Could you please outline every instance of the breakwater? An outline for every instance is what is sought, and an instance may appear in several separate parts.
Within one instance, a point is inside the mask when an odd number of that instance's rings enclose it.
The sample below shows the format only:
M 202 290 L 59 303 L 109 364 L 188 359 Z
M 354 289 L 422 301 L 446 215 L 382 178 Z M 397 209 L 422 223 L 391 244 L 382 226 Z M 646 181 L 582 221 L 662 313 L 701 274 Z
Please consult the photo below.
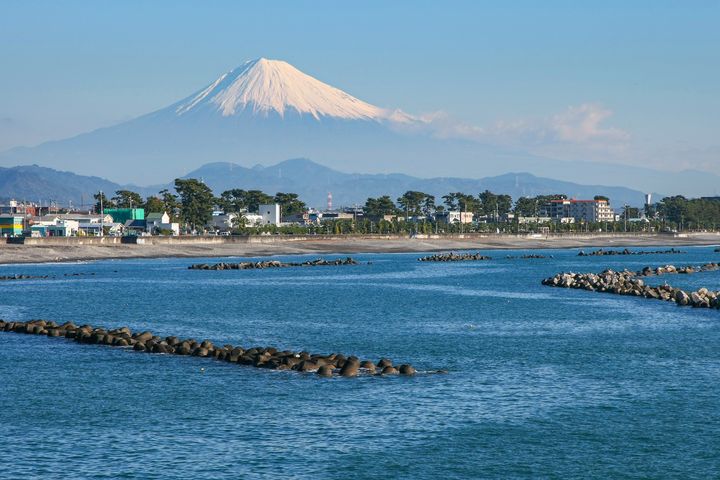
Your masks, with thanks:
M 706 288 L 701 288 L 696 291 L 689 292 L 668 285 L 652 286 L 646 285 L 642 279 L 637 277 L 636 273 L 627 270 L 618 272 L 611 270 L 606 270 L 598 274 L 565 272 L 542 280 L 543 285 L 555 287 L 580 289 L 622 295 L 635 296 L 672 302 L 682 306 L 690 306 L 700 308 L 711 308 L 720 309 L 720 291 L 712 291 Z
M 323 377 L 341 376 L 346 377 L 355 377 L 359 375 L 400 375 L 411 376 L 417 372 L 411 364 L 395 365 L 390 359 L 384 358 L 374 362 L 336 353 L 325 355 L 285 350 L 281 351 L 274 347 L 257 347 L 245 348 L 228 344 L 220 347 L 209 340 L 182 339 L 175 336 L 161 337 L 147 331 L 133 333 L 129 327 L 109 329 L 87 325 L 77 326 L 71 322 L 60 324 L 45 320 L 32 320 L 24 322 L 16 322 L 0 320 L 0 331 L 40 335 L 50 337 L 71 339 L 79 343 L 131 348 L 135 351 L 146 353 L 183 355 L 214 359 L 237 364 L 275 370 L 290 370 L 300 372 L 314 372 Z
M 540 254 L 528 254 L 526 255 L 516 256 L 508 255 L 504 258 L 509 259 L 543 259 L 548 258 L 544 255 Z M 551 254 L 549 258 L 554 258 Z
M 44 279 L 53 279 L 60 278 L 56 275 L 35 275 L 19 274 L 10 275 L 0 276 L 0 281 L 21 280 Z M 76 277 L 88 275 L 96 275 L 92 272 L 90 273 L 67 273 L 62 275 L 62 277 Z
M 259 269 L 278 268 L 301 267 L 326 266 L 334 266 L 357 265 L 357 261 L 350 257 L 343 259 L 337 259 L 333 260 L 319 259 L 303 262 L 281 262 L 276 260 L 270 261 L 228 263 L 222 262 L 214 264 L 194 264 L 189 266 L 188 269 L 195 270 L 240 270 Z
M 470 261 L 491 260 L 491 257 L 485 256 L 479 253 L 466 253 L 462 254 L 450 253 L 444 254 L 436 254 L 424 257 L 418 258 L 418 261 L 425 262 L 445 262 L 466 261 Z
M 668 250 L 648 251 L 632 251 L 626 248 L 622 250 L 608 250 L 600 249 L 587 253 L 581 250 L 578 254 L 578 256 L 602 256 L 625 255 L 641 255 L 664 254 L 682 254 L 687 252 L 682 251 L 672 248 Z
M 690 265 L 678 267 L 671 265 L 660 266 L 654 268 L 647 266 L 636 272 L 636 276 L 658 276 L 668 274 L 690 274 L 700 272 L 715 271 L 720 269 L 720 263 L 711 262 L 698 266 Z
M 39 276 L 35 275 L 15 274 L 13 275 L 8 275 L 0 276 L 0 281 L 22 280 L 35 279 L 47 279 L 51 277 L 47 275 Z

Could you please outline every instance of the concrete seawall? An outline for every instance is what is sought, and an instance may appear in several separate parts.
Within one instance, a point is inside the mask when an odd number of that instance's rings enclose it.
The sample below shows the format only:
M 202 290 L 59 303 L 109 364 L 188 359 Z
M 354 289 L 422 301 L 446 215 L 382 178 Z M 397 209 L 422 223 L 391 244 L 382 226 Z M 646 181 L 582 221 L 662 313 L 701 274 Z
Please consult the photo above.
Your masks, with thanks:
M 121 245 L 221 245 L 244 244 L 268 244 L 314 242 L 382 241 L 433 240 L 485 241 L 501 242 L 506 241 L 510 243 L 524 240 L 532 241 L 574 240 L 579 241 L 636 239 L 651 240 L 658 244 L 665 242 L 682 244 L 684 238 L 687 244 L 694 244 L 695 234 L 682 235 L 649 233 L 603 233 L 599 234 L 569 233 L 542 235 L 478 233 L 467 233 L 465 234 L 417 234 L 412 236 L 395 234 L 391 235 L 239 235 L 229 236 L 179 236 L 75 237 L 8 237 L 4 243 L 29 246 L 100 245 L 104 246 Z M 703 233 L 702 237 L 715 236 L 720 244 L 720 233 Z
M 703 233 L 682 235 L 662 234 L 578 234 L 536 235 L 472 234 L 446 235 L 279 235 L 235 236 L 129 237 L 97 237 L 11 238 L 7 243 L 0 241 L 0 264 L 76 261 L 85 260 L 169 257 L 254 257 L 276 255 L 384 253 L 435 252 L 456 252 L 466 250 L 484 251 L 502 249 L 556 249 L 600 247 L 631 247 L 709 245 L 720 246 L 720 233 Z

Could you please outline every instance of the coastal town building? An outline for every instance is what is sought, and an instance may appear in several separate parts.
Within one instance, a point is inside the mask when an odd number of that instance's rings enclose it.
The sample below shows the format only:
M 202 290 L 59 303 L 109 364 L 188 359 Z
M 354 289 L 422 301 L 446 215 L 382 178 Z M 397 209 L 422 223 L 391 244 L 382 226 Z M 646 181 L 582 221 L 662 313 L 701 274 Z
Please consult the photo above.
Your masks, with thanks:
M 280 226 L 281 220 L 281 210 L 279 204 L 275 203 L 276 204 L 263 204 L 259 205 L 259 214 L 261 217 L 261 225 L 271 225 Z
M 49 214 L 31 219 L 33 224 L 42 223 L 55 223 L 58 221 L 62 221 L 66 220 L 75 221 L 79 223 L 100 224 L 102 223 L 109 224 L 116 222 L 113 216 L 107 213 L 103 215 L 83 213 L 65 213 L 61 214 L 58 213 L 54 214 Z
M 42 207 L 30 202 L 19 202 L 15 200 L 11 200 L 4 204 L 0 204 L 0 214 L 16 214 L 23 215 L 27 217 L 38 216 L 42 210 L 47 211 L 49 207 Z
M 115 222 L 120 223 L 125 223 L 129 220 L 145 220 L 145 212 L 143 208 L 105 208 L 103 212 L 106 215 L 110 215 Z
M 209 228 L 221 232 L 229 232 L 241 226 L 255 227 L 263 224 L 263 216 L 257 213 L 250 213 L 246 211 L 225 213 L 221 211 L 214 212 L 211 220 L 208 225 Z
M 558 200 L 553 200 L 541 206 L 539 213 L 541 217 L 549 217 L 553 221 L 562 223 L 586 222 L 613 222 L 615 219 L 615 215 L 609 204 L 609 201 L 605 199 L 581 200 L 573 199 L 560 199 Z M 568 220 L 573 218 L 573 222 Z
M 21 235 L 23 231 L 25 219 L 24 215 L 12 214 L 2 214 L 0 217 L 0 236 L 14 236 Z
M 112 216 L 108 215 L 103 215 L 79 213 L 68 213 L 64 214 L 50 214 L 31 218 L 29 222 L 29 230 L 32 237 L 61 236 L 99 236 L 104 232 L 113 235 L 118 235 L 122 233 L 123 225 L 114 221 Z
M 148 214 L 145 219 L 145 232 L 152 234 L 158 234 L 161 232 L 171 232 L 172 235 L 179 235 L 180 233 L 179 223 L 171 222 L 171 218 L 167 212 L 154 212 Z
M 47 236 L 54 237 L 64 237 L 77 236 L 79 232 L 79 228 L 80 224 L 78 221 L 70 220 L 61 220 L 54 224 L 47 226 Z
M 518 224 L 544 223 L 548 223 L 552 221 L 552 217 L 538 216 L 532 216 L 528 217 L 524 216 L 518 216 L 514 218 Z
M 262 221 L 262 217 L 260 214 L 252 213 L 247 213 L 247 212 L 242 214 L 245 219 L 246 225 L 249 226 L 256 226 L 261 225 Z
M 356 213 L 340 210 L 334 210 L 330 211 L 326 211 L 320 212 L 318 217 L 321 221 L 336 220 L 352 220 L 356 217 Z
M 210 222 L 208 225 L 211 229 L 216 230 L 222 232 L 231 231 L 234 227 L 234 225 L 239 214 L 232 212 L 228 213 L 218 212 L 213 212 L 213 214 Z
M 473 212 L 462 211 L 444 211 L 442 212 L 436 213 L 435 218 L 438 223 L 452 224 L 456 223 L 469 224 L 474 221 L 474 216 Z
M 283 217 L 283 224 L 292 224 L 307 225 L 313 223 L 310 218 L 309 212 L 303 212 Z

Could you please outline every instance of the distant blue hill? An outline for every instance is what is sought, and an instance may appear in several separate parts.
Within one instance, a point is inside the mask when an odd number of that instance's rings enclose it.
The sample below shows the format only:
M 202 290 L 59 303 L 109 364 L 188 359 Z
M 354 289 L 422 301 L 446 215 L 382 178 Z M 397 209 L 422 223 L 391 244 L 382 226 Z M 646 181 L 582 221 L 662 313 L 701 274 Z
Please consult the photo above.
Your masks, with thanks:
M 577 198 L 591 198 L 596 195 L 604 195 L 610 198 L 612 205 L 619 206 L 625 204 L 640 206 L 645 202 L 643 192 L 624 187 L 579 184 L 534 176 L 528 173 L 511 173 L 478 179 L 468 179 L 456 177 L 445 177 L 424 179 L 402 174 L 361 174 L 340 172 L 306 159 L 292 159 L 267 167 L 259 166 L 248 168 L 235 164 L 220 162 L 207 164 L 189 173 L 185 178 L 200 178 L 218 194 L 230 188 L 259 189 L 269 193 L 281 192 L 296 192 L 311 206 L 325 206 L 328 192 L 332 193 L 334 205 L 350 205 L 364 202 L 367 197 L 374 197 L 388 194 L 394 199 L 408 190 L 417 190 L 434 195 L 438 198 L 450 192 L 462 192 L 476 195 L 484 190 L 511 195 L 515 199 L 526 196 L 560 193 Z
M 332 192 L 334 206 L 361 204 L 369 197 L 388 195 L 395 199 L 407 190 L 418 190 L 440 197 L 450 192 L 462 192 L 475 195 L 485 190 L 511 195 L 515 199 L 524 196 L 560 193 L 577 198 L 591 198 L 596 195 L 605 195 L 611 199 L 611 204 L 616 208 L 626 203 L 633 206 L 642 206 L 644 199 L 642 192 L 624 187 L 579 184 L 534 176 L 528 173 L 513 173 L 477 179 L 447 177 L 423 179 L 403 174 L 365 174 L 340 172 L 306 159 L 291 159 L 268 167 L 258 166 L 250 168 L 231 163 L 209 163 L 191 172 L 183 178 L 201 178 L 217 195 L 230 188 L 257 189 L 272 194 L 279 192 L 296 192 L 310 206 L 325 207 L 328 192 Z M 116 190 L 127 188 L 145 196 L 153 194 L 164 188 L 172 189 L 172 178 L 167 184 L 145 187 L 119 184 L 99 177 L 85 176 L 35 165 L 0 168 L 0 197 L 47 203 L 54 201 L 62 205 L 89 206 L 94 203 L 92 196 L 101 190 L 111 197 Z M 659 200 L 657 193 L 654 198 Z
M 66 206 L 71 204 L 77 207 L 94 205 L 93 195 L 99 191 L 103 191 L 109 196 L 123 186 L 99 177 L 78 175 L 71 172 L 60 171 L 35 165 L 6 168 L 0 167 L 0 197 L 5 200 L 9 199 L 24 200 L 47 205 L 53 202 Z M 136 191 L 146 193 L 144 188 L 129 187 Z

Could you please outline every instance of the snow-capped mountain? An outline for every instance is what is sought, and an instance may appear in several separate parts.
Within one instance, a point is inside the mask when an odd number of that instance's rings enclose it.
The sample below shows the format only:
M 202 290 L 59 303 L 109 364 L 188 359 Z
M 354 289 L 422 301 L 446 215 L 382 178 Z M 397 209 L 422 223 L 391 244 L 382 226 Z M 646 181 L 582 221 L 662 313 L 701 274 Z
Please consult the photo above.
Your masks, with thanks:
M 401 173 L 419 177 L 453 177 L 476 178 L 499 175 L 512 171 L 522 171 L 567 181 L 586 184 L 590 177 L 594 183 L 625 186 L 650 191 L 673 191 L 674 177 L 650 169 L 622 167 L 625 175 L 618 179 L 616 164 L 557 161 L 502 147 L 494 147 L 470 141 L 436 138 L 423 120 L 398 110 L 373 105 L 312 77 L 283 61 L 260 58 L 246 63 L 220 76 L 205 87 L 172 105 L 129 121 L 62 140 L 47 142 L 32 148 L 22 147 L 0 153 L 0 166 L 36 165 L 107 178 L 122 184 L 150 185 L 166 182 L 168 178 L 181 177 L 207 163 L 226 162 L 242 165 L 271 165 L 289 158 L 305 157 L 340 171 L 378 174 Z M 698 192 L 715 192 L 720 181 L 715 175 L 679 172 L 692 178 L 684 182 Z
M 345 92 L 324 83 L 302 72 L 286 62 L 261 58 L 245 63 L 241 66 L 222 75 L 207 87 L 176 104 L 174 110 L 178 116 L 191 115 L 197 112 L 208 111 L 219 114 L 225 117 L 247 114 L 268 116 L 272 112 L 283 118 L 286 114 L 310 115 L 317 120 L 327 117 L 350 120 L 393 121 L 412 120 L 409 116 L 397 111 L 389 111 L 360 100 Z
M 100 129 L 68 139 L 49 142 L 30 148 L 17 148 L 0 154 L 0 165 L 37 164 L 48 167 L 102 176 L 124 183 L 154 183 L 165 181 L 169 175 L 179 177 L 207 162 L 224 161 L 250 165 L 275 163 L 284 159 L 302 156 L 312 158 L 336 168 L 355 170 L 363 166 L 374 172 L 404 171 L 417 174 L 418 154 L 438 150 L 438 146 L 423 146 L 422 142 L 439 143 L 434 140 L 397 132 L 399 128 L 423 122 L 401 111 L 378 107 L 315 79 L 283 61 L 262 58 L 250 61 L 220 76 L 201 90 L 165 108 L 114 126 Z

